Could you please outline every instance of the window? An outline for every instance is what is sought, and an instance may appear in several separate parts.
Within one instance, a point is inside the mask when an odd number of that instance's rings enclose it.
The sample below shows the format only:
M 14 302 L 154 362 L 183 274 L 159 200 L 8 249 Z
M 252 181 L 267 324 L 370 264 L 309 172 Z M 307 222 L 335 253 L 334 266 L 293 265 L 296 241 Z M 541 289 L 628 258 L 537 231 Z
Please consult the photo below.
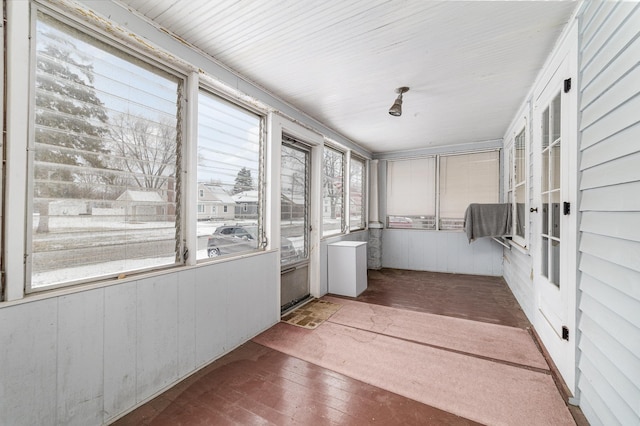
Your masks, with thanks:
M 525 240 L 526 224 L 526 206 L 527 202 L 526 179 L 526 147 L 525 128 L 515 138 L 514 145 L 512 151 L 513 159 L 511 162 L 513 165 L 512 174 L 513 178 L 512 199 L 508 200 L 513 203 L 513 223 L 512 227 L 513 231 L 513 239 L 523 246 L 526 246 Z
M 452 155 L 440 157 L 440 181 L 439 194 L 440 198 L 439 229 L 443 230 L 458 229 L 464 229 L 464 215 L 469 203 L 499 203 L 499 151 L 486 152 Z
M 182 114 L 183 79 L 57 20 L 38 10 L 33 41 L 35 53 L 32 108 L 33 118 L 30 129 L 30 209 L 33 219 L 28 235 L 27 292 L 120 275 L 151 268 L 164 267 L 182 262 L 180 244 L 179 202 L 180 177 L 178 161 L 182 136 L 179 131 Z
M 392 228 L 405 228 L 436 229 L 436 195 L 435 191 L 436 173 L 436 157 L 429 157 L 407 160 L 388 161 L 387 170 L 387 227 Z
M 365 228 L 366 224 L 365 212 L 366 200 L 365 196 L 366 192 L 365 179 L 365 161 L 351 155 L 349 179 L 349 230 L 360 230 Z
M 262 181 L 261 163 L 263 120 L 260 116 L 203 90 L 199 92 L 198 115 L 198 141 L 197 154 L 198 158 L 197 175 L 198 185 L 207 189 L 207 200 L 213 206 L 222 205 L 222 213 L 213 215 L 208 221 L 198 221 L 198 239 L 208 239 L 207 245 L 199 245 L 197 259 L 229 254 L 238 254 L 261 249 L 262 215 L 262 197 L 261 193 Z M 236 228 L 225 228 L 231 233 L 221 238 L 211 237 L 217 229 L 231 222 Z M 251 238 L 239 238 L 240 234 L 251 235 Z
M 323 173 L 322 177 L 323 209 L 323 236 L 335 235 L 344 232 L 345 226 L 343 207 L 344 191 L 343 187 L 344 165 L 344 154 L 332 148 L 325 146 L 323 153 Z
M 451 230 L 464 229 L 464 213 L 470 203 L 497 203 L 499 199 L 499 151 L 477 153 L 446 155 L 406 160 L 389 161 L 387 168 L 387 227 L 392 228 L 403 228 Z

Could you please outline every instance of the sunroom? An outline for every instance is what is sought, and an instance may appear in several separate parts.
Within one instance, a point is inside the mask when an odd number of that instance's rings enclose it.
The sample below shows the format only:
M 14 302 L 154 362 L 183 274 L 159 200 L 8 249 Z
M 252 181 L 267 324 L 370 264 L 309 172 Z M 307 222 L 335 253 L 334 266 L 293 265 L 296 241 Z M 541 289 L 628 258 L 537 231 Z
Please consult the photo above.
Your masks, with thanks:
M 3 127 L 0 329 L 0 424 L 109 424 L 153 407 L 154 401 L 259 346 L 251 359 L 299 339 L 312 348 L 344 317 L 345 340 L 330 340 L 328 353 L 349 352 L 353 363 L 324 364 L 314 352 L 295 352 L 287 362 L 328 379 L 355 380 L 375 387 L 358 393 L 393 399 L 393 411 L 410 403 L 417 415 L 387 422 L 426 424 L 433 408 L 454 416 L 452 422 L 495 424 L 553 422 L 604 424 L 640 423 L 640 174 L 640 6 L 634 2 L 337 1 L 71 0 L 3 1 Z M 449 376 L 475 365 L 479 375 L 459 380 L 488 386 L 504 369 L 519 368 L 521 397 L 532 402 L 495 411 L 489 403 L 457 393 L 457 378 L 433 386 L 426 364 L 450 368 L 443 356 L 466 356 Z M 224 414 L 227 423 L 368 423 L 367 409 L 341 401 L 338 416 L 269 407 L 271 417 L 254 408 L 251 419 Z M 304 332 L 280 321 L 301 308 L 325 303 L 341 306 L 328 322 Z M 497 285 L 517 320 L 501 324 L 504 304 L 476 306 Z M 516 346 L 521 337 L 541 361 L 520 361 L 493 351 Z M 387 364 L 408 380 L 386 388 L 368 374 Z M 495 230 L 477 234 L 470 222 L 475 206 L 485 206 L 485 223 L 500 222 Z M 358 314 L 376 321 L 406 321 L 403 331 L 366 329 Z M 555 400 L 528 414 L 536 395 L 553 392 Z M 495 407 L 508 398 L 506 375 L 496 386 Z M 338 282 L 360 280 L 355 294 L 341 292 Z M 517 336 L 511 341 L 490 333 L 496 325 Z M 382 280 L 392 287 L 386 302 L 378 293 Z M 490 340 L 479 352 L 469 347 L 483 336 Z M 433 340 L 456 329 L 460 339 Z M 393 337 L 384 353 L 372 344 Z M 293 399 L 299 408 L 318 402 Z M 409 333 L 424 328 L 424 340 Z M 241 371 L 225 370 L 229 377 L 241 377 Z M 552 388 L 536 388 L 538 377 Z

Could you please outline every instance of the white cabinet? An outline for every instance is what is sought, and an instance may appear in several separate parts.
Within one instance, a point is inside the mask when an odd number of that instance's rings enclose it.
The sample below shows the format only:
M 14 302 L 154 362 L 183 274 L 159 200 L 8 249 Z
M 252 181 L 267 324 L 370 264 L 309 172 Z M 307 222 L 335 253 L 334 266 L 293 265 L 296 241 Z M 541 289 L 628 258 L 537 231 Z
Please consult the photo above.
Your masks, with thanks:
M 328 244 L 328 292 L 334 294 L 355 297 L 362 293 L 367 287 L 367 242 L 344 241 Z

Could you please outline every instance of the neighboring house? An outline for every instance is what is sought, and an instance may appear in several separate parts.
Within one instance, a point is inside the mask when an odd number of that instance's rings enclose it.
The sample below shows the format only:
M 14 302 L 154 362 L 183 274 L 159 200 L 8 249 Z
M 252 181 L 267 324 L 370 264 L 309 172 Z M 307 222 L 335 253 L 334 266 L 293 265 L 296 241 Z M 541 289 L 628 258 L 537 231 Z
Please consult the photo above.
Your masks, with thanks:
M 126 190 L 118 197 L 114 203 L 114 207 L 119 208 L 124 208 L 125 213 L 127 220 L 145 221 L 152 220 L 163 220 L 166 213 L 167 202 L 163 199 L 157 191 Z
M 296 201 L 288 197 L 281 193 L 281 220 L 289 220 L 297 218 L 303 218 L 305 206 L 303 200 Z
M 259 195 L 257 190 L 250 190 L 248 191 L 243 191 L 232 196 L 235 203 L 235 212 L 236 218 L 256 218 L 258 213 L 258 203 Z
M 215 220 L 234 219 L 236 212 L 235 201 L 221 186 L 212 184 L 198 183 L 198 220 Z

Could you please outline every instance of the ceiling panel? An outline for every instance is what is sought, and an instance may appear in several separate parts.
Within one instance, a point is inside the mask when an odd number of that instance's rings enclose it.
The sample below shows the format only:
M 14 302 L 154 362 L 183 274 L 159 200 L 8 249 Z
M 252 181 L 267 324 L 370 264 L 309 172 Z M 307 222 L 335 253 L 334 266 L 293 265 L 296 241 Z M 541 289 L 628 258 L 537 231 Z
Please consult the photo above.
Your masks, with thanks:
M 222 0 L 123 0 L 121 2 L 307 114 L 372 152 L 384 152 L 460 144 L 501 138 L 576 6 L 575 2 L 480 1 L 342 0 L 307 1 L 293 0 Z M 394 118 L 387 113 L 396 96 L 395 88 L 409 85 L 410 91 L 404 95 L 403 116 Z

